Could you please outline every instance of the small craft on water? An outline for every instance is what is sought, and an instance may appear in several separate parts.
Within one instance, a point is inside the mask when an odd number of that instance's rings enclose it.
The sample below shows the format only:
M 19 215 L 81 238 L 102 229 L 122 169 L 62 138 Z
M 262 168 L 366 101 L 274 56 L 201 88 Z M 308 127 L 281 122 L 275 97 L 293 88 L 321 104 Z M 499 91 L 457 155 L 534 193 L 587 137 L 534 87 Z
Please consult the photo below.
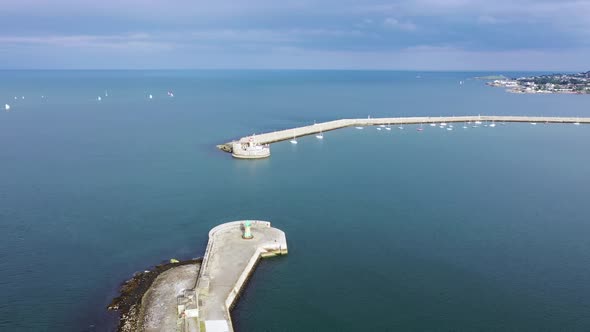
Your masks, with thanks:
M 10 105 L 9 104 L 5 104 L 4 107 L 5 111 L 9 111 L 10 109 Z

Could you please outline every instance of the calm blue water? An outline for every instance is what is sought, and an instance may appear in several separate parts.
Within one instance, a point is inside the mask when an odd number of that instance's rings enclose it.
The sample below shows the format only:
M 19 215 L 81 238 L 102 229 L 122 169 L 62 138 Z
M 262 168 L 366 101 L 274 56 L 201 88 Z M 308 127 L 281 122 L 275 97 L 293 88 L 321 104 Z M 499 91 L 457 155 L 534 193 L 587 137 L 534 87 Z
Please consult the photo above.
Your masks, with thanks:
M 209 229 L 222 222 L 250 218 L 267 219 L 287 233 L 290 255 L 262 262 L 233 314 L 240 331 L 393 330 L 405 331 L 590 330 L 590 213 L 586 206 L 590 191 L 590 126 L 511 124 L 494 128 L 457 128 L 451 132 L 429 127 L 419 134 L 413 126 L 387 131 L 345 129 L 326 133 L 323 142 L 307 136 L 296 147 L 286 142 L 272 145 L 272 158 L 253 162 L 233 160 L 213 146 L 244 135 L 346 117 L 485 114 L 589 116 L 590 96 L 512 95 L 467 78 L 485 73 L 446 73 L 325 71 L 1 71 L 0 76 L 0 104 L 9 103 L 13 109 L 0 115 L 0 331 L 102 331 L 112 328 L 112 317 L 104 309 L 123 281 L 135 272 L 170 258 L 188 258 L 203 255 Z M 95 98 L 109 91 L 100 104 Z M 165 96 L 170 89 L 176 97 Z

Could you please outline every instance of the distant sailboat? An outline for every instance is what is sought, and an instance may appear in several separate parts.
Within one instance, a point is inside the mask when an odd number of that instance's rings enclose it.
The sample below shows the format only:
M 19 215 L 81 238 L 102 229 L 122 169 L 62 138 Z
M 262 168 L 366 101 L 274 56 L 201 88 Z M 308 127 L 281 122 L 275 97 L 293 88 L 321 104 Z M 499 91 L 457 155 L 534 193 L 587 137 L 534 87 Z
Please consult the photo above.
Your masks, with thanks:
M 454 129 L 451 127 L 447 127 L 446 130 L 451 131 Z
M 436 127 L 436 123 L 430 123 L 431 128 L 432 127 Z
M 321 139 L 325 138 L 324 137 L 322 131 L 320 130 L 319 134 L 316 135 L 316 138 Z
M 98 96 L 97 99 L 97 101 L 101 101 L 102 100 L 101 96 Z
M 489 124 L 489 127 L 495 127 L 496 125 L 494 121 L 493 120 L 491 124 Z
M 385 128 L 385 129 L 390 131 L 391 130 L 390 123 L 388 123 L 388 124 Z
M 172 91 L 168 91 L 168 93 L 167 93 L 169 97 L 174 97 L 174 93 Z
M 290 140 L 291 145 L 292 144 L 298 144 L 298 141 L 297 141 L 295 136 L 294 135 L 292 140 Z
M 403 125 L 403 121 L 398 128 L 401 130 L 403 130 L 404 129 Z
M 105 97 L 108 97 L 108 91 L 105 90 L 105 95 L 104 93 Z
M 423 131 L 423 123 L 421 123 L 419 127 L 418 126 L 417 131 L 419 131 L 419 132 Z
M 375 128 L 380 131 L 383 129 L 380 127 Z
M 534 122 L 529 123 L 532 125 L 536 125 L 538 123 Z
M 355 128 L 360 130 L 365 128 L 361 126 L 359 126 L 355 127 Z
M 580 123 L 581 122 L 578 121 L 574 122 L 574 125 L 580 125 Z
M 10 109 L 10 105 L 8 104 L 6 104 L 4 105 L 5 111 L 9 111 Z
M 153 95 L 151 94 L 149 94 L 148 98 L 151 99 L 153 99 Z

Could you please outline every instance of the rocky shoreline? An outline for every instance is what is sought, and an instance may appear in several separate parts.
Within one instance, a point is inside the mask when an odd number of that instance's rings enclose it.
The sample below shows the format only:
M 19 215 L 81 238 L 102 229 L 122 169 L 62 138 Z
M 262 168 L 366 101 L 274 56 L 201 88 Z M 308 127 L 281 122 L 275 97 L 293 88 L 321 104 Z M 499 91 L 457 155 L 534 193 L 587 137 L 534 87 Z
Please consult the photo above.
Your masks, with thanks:
M 128 332 L 142 330 L 140 322 L 143 297 L 150 288 L 159 275 L 173 268 L 185 265 L 198 264 L 202 263 L 202 258 L 190 259 L 192 260 L 167 262 L 156 266 L 152 269 L 135 273 L 132 278 L 124 282 L 121 287 L 119 296 L 113 299 L 107 308 L 110 311 L 115 311 L 119 313 L 119 322 L 117 331 Z

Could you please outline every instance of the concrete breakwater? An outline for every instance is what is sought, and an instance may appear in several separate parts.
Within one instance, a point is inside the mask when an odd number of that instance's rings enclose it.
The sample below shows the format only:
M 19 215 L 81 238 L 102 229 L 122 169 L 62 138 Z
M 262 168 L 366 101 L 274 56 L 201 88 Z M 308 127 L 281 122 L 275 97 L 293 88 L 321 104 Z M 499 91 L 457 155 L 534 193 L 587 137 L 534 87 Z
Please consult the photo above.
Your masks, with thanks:
M 260 258 L 287 254 L 287 245 L 285 233 L 278 229 L 272 227 L 269 221 L 236 221 L 219 225 L 211 230 L 209 234 L 209 240 L 194 290 L 186 295 L 186 300 L 182 305 L 179 301 L 179 315 L 185 319 L 182 325 L 182 331 L 230 332 L 234 329 L 229 312 Z
M 590 124 L 590 117 L 557 117 L 535 116 L 490 116 L 479 115 L 475 116 L 418 117 L 367 118 L 361 119 L 344 119 L 314 124 L 306 126 L 249 136 L 241 138 L 237 141 L 225 143 L 217 146 L 220 150 L 232 153 L 232 145 L 236 142 L 247 142 L 252 139 L 258 144 L 268 144 L 292 139 L 298 137 L 317 134 L 321 132 L 325 132 L 342 128 L 355 126 L 359 127 L 381 125 L 420 124 L 441 123 L 470 122 L 480 121 L 495 122 L 519 122 L 542 123 L 569 123 Z
M 118 331 L 142 331 L 149 332 L 156 331 L 229 332 L 233 331 L 230 311 L 247 281 L 255 269 L 260 258 L 287 254 L 287 245 L 285 233 L 271 226 L 270 222 L 254 220 L 229 222 L 215 227 L 209 232 L 209 240 L 203 258 L 180 262 L 174 259 L 169 263 L 159 265 L 152 271 L 147 270 L 137 274 L 123 285 L 120 296 L 114 299 L 107 309 L 117 311 L 121 313 Z

